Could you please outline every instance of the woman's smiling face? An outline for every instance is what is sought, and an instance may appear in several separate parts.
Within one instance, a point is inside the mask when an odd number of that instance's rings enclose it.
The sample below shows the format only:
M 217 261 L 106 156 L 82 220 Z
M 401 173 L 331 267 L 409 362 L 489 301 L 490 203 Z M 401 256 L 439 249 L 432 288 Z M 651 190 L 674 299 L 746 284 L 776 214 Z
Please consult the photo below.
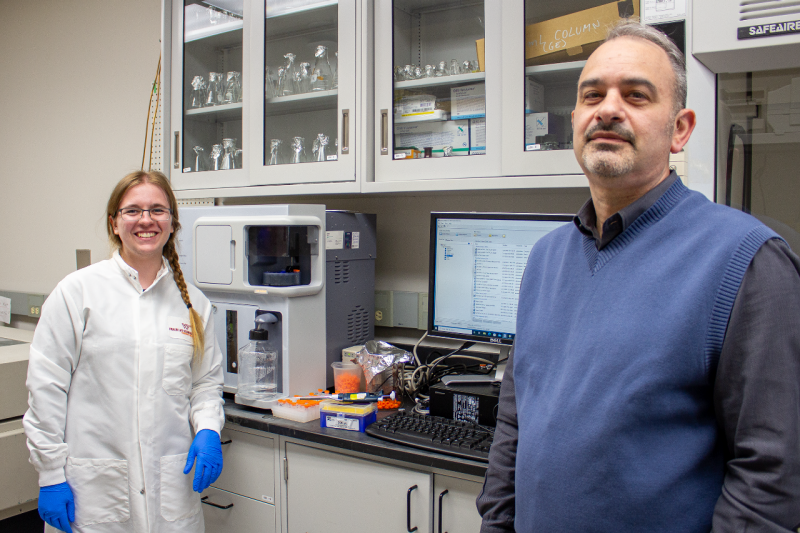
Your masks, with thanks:
M 120 254 L 127 264 L 136 269 L 141 269 L 136 266 L 153 262 L 151 266 L 160 265 L 163 249 L 173 230 L 172 219 L 164 221 L 153 221 L 149 212 L 143 212 L 140 219 L 132 221 L 124 220 L 119 210 L 112 222 L 114 232 L 121 240 Z M 170 209 L 169 201 L 165 192 L 157 186 L 147 182 L 131 187 L 123 197 L 118 208 L 136 208 L 147 210 L 158 207 Z

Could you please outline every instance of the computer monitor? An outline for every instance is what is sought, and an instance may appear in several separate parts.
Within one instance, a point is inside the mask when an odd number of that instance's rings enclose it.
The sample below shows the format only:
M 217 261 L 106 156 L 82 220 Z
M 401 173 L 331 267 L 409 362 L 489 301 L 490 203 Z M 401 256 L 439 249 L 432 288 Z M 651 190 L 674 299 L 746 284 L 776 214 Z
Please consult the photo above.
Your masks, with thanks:
M 432 213 L 429 262 L 429 294 L 428 335 L 477 342 L 511 345 L 516 335 L 516 318 L 520 283 L 532 247 L 541 237 L 560 226 L 571 222 L 572 215 L 491 213 Z

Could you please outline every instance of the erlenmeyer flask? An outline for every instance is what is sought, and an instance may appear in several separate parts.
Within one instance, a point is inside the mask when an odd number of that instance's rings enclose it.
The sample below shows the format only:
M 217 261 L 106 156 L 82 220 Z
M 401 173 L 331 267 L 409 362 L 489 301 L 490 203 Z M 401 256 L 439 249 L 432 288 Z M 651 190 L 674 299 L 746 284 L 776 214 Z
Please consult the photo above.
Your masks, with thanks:
M 296 56 L 292 53 L 286 53 L 284 57 L 287 63 L 283 66 L 284 70 L 283 82 L 280 88 L 280 96 L 286 96 L 296 94 L 297 90 L 294 85 L 295 75 L 297 68 L 294 62 Z
M 268 165 L 275 165 L 284 164 L 285 162 L 282 155 L 282 145 L 283 141 L 280 139 L 272 139 L 270 142 L 270 157 Z
M 195 161 L 193 170 L 196 172 L 206 170 L 204 162 L 204 148 L 200 146 L 194 146 L 193 150 L 195 154 Z
M 193 108 L 199 108 L 205 106 L 206 84 L 203 76 L 194 76 L 192 83 L 192 89 L 190 97 L 190 106 Z
M 236 167 L 235 163 L 236 139 L 227 138 L 222 140 L 222 144 L 224 152 L 222 159 L 221 169 L 235 169 Z
M 305 143 L 305 138 L 297 136 L 293 138 L 291 147 L 292 149 L 292 158 L 291 163 L 302 163 L 306 162 L 306 157 L 304 145 Z
M 328 58 L 328 51 L 327 47 L 323 45 L 318 45 L 315 52 L 314 76 L 311 85 L 312 91 L 321 91 L 332 89 L 333 73 Z
M 277 81 L 276 74 L 273 68 L 266 66 L 265 69 L 265 99 L 274 98 L 277 94 Z
M 221 144 L 214 144 L 210 154 L 212 162 L 212 170 L 220 170 L 220 158 L 223 152 L 223 148 Z
M 305 93 L 311 90 L 311 67 L 310 63 L 306 62 L 302 62 L 299 66 L 298 89 L 298 93 Z
M 316 161 L 326 161 L 326 148 L 329 143 L 329 137 L 323 133 L 319 133 L 315 142 L 318 144 L 318 149 L 316 153 Z
M 222 73 L 210 72 L 208 86 L 206 94 L 205 105 L 210 106 L 216 105 L 222 102 L 222 90 L 221 86 L 222 80 Z
M 242 102 L 243 98 L 243 91 L 241 77 L 241 72 L 235 71 L 234 76 L 237 92 L 237 102 Z
M 235 103 L 241 100 L 239 95 L 240 89 L 237 83 L 237 78 L 238 72 L 232 71 L 227 73 L 224 95 L 224 103 L 227 104 Z

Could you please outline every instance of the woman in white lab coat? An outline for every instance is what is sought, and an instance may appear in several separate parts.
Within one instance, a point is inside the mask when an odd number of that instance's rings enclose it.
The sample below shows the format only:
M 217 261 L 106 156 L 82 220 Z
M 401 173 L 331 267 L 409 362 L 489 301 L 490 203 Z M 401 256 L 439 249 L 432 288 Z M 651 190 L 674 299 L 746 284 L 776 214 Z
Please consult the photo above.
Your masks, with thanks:
M 107 229 L 114 251 L 112 257 L 66 276 L 46 299 L 31 347 L 28 372 L 29 408 L 23 421 L 33 464 L 40 476 L 39 514 L 50 526 L 69 532 L 202 532 L 204 528 L 199 493 L 218 477 L 222 467 L 219 433 L 223 424 L 221 354 L 214 337 L 210 302 L 201 292 L 184 281 L 175 247 L 175 232 L 180 229 L 176 201 L 165 175 L 158 172 L 134 172 L 121 180 L 108 200 Z M 196 457 L 195 474 L 190 473 Z

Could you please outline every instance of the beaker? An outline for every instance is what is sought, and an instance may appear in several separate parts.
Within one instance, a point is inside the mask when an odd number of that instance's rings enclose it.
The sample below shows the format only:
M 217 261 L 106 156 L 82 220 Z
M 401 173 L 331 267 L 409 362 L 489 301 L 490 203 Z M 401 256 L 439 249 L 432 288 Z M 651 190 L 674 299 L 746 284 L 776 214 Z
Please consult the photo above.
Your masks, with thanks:
M 296 57 L 294 53 L 287 53 L 283 56 L 286 60 L 284 67 L 284 75 L 279 79 L 280 87 L 280 96 L 286 96 L 296 94 L 298 89 L 294 86 L 295 74 L 297 68 L 294 62 Z
M 297 136 L 293 138 L 291 146 L 292 152 L 292 158 L 291 163 L 302 163 L 306 162 L 306 157 L 304 145 L 306 140 L 302 137 Z
M 268 165 L 276 165 L 285 163 L 282 153 L 282 147 L 283 141 L 280 139 L 272 139 L 270 142 L 270 157 Z
M 206 93 L 205 105 L 210 106 L 216 105 L 222 103 L 222 94 L 223 90 L 222 83 L 222 73 L 210 72 L 208 85 Z
M 228 169 L 236 169 L 235 159 L 236 143 L 235 144 L 236 139 L 227 138 L 222 140 L 222 144 L 224 152 L 222 158 L 221 169 L 225 170 Z
M 318 162 L 322 161 L 326 161 L 326 148 L 329 143 L 329 137 L 323 133 L 319 133 L 315 141 L 316 146 L 317 144 L 316 159 L 314 159 Z
M 206 84 L 203 76 L 194 76 L 191 84 L 192 86 L 192 90 L 190 96 L 190 106 L 193 108 L 199 108 L 205 106 L 206 88 Z
M 311 91 L 311 67 L 310 63 L 306 62 L 302 62 L 299 66 L 298 87 L 298 93 L 305 93 Z
M 212 170 L 220 170 L 220 158 L 223 152 L 223 148 L 221 144 L 214 144 L 211 151 L 210 155 L 212 162 Z

